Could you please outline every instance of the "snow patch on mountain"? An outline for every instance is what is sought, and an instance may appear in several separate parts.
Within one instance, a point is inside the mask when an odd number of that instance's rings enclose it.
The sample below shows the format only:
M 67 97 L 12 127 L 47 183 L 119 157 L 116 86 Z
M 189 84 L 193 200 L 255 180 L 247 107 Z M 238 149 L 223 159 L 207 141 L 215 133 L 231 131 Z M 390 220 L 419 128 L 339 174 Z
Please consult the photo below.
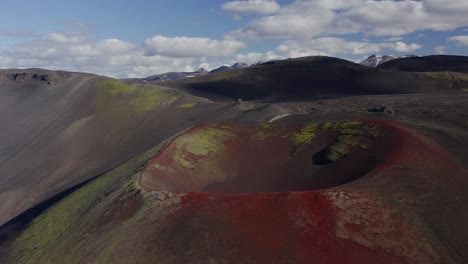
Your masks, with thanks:
M 386 62 L 396 59 L 412 57 L 416 57 L 416 55 L 406 55 L 398 57 L 397 56 L 389 55 L 372 55 L 360 63 L 362 65 L 370 67 L 376 67 Z

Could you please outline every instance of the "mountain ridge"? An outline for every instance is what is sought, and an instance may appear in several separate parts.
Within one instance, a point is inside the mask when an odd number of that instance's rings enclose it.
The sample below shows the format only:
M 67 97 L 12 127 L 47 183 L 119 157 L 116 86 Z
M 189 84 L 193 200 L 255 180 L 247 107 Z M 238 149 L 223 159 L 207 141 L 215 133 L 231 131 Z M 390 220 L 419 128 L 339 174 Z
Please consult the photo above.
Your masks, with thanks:
M 402 56 L 384 55 L 374 55 L 376 54 L 369 56 L 368 58 L 359 63 L 359 64 L 370 67 L 378 67 L 378 66 L 387 62 L 390 61 L 397 59 L 415 57 L 419 57 L 416 55 L 406 55 Z

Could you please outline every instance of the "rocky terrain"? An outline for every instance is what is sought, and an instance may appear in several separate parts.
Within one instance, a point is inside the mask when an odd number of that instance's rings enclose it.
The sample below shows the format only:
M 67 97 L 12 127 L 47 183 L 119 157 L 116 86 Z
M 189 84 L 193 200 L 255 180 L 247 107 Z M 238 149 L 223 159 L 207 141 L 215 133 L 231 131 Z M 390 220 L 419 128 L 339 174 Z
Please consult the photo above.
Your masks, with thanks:
M 468 70 L 466 57 L 446 56 L 394 59 L 373 68 L 330 57 L 311 57 L 269 62 L 249 67 L 205 74 L 195 77 L 155 84 L 140 80 L 121 81 L 89 74 L 37 70 L 0 70 L 0 198 L 0 263 L 381 263 L 466 263 L 468 259 L 468 197 L 466 193 L 468 186 Z

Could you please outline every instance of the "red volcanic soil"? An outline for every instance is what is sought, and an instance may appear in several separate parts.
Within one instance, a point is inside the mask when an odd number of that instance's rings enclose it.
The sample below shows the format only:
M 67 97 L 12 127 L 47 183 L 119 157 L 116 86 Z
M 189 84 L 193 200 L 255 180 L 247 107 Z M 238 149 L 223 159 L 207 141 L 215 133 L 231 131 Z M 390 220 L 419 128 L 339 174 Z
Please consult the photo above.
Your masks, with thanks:
M 217 123 L 198 126 L 179 134 L 145 167 L 139 183 L 148 191 L 172 190 L 180 196 L 180 204 L 159 226 L 158 240 L 164 241 L 162 248 L 177 263 L 283 263 L 461 263 L 464 256 L 463 249 L 468 237 L 457 229 L 467 220 L 466 214 L 458 211 L 456 206 L 462 206 L 466 199 L 460 195 L 467 183 L 465 169 L 434 143 L 397 124 L 389 122 L 371 121 L 360 123 L 328 123 L 314 126 L 238 124 Z
M 384 158 L 388 151 L 390 138 L 384 133 L 380 134 L 381 139 L 377 140 L 378 126 L 372 124 L 350 123 L 328 123 L 320 125 L 291 125 L 215 123 L 197 126 L 179 135 L 154 158 L 146 168 L 141 179 L 141 186 L 154 190 L 198 191 L 222 193 L 262 193 L 321 189 L 336 186 L 351 181 L 372 169 L 378 161 Z M 338 159 L 333 163 L 330 159 Z

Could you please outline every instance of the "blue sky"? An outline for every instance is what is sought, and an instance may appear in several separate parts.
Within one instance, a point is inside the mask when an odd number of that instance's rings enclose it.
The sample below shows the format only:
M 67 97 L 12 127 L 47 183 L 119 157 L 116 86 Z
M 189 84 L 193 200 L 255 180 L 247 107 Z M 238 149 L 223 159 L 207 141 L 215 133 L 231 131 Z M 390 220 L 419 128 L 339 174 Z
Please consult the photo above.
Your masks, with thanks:
M 0 19 L 0 68 L 24 68 L 35 67 L 90 72 L 117 77 L 137 77 L 170 71 L 188 71 L 203 67 L 208 69 L 238 61 L 252 63 L 263 60 L 314 55 L 336 56 L 358 62 L 371 54 L 416 55 L 443 54 L 468 55 L 468 1 L 454 0 L 393 1 L 363 0 L 290 0 L 286 1 L 262 0 L 230 1 L 217 0 L 183 1 L 178 0 L 166 1 L 135 0 L 67 1 L 50 0 L 36 1 L 17 0 L 0 3 L 2 7 Z

